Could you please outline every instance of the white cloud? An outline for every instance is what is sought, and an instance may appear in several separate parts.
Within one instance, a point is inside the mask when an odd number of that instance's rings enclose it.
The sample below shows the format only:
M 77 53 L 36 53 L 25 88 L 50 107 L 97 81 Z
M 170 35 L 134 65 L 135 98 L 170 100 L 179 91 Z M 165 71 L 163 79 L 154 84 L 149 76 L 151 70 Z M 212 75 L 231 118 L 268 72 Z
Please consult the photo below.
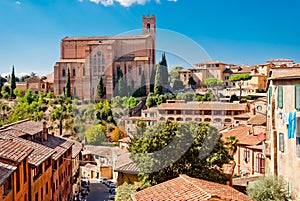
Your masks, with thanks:
M 179 0 L 167 0 L 170 2 L 174 2 L 175 3 Z
M 17 4 L 15 5 L 21 5 L 21 2 L 19 1 L 14 2 Z
M 83 2 L 83 0 L 78 0 L 79 2 Z
M 148 2 L 152 1 L 150 0 L 90 0 L 88 1 L 93 2 L 97 4 L 101 3 L 102 5 L 107 6 L 111 6 L 116 2 L 125 7 L 129 7 L 134 4 L 144 5 L 145 4 Z M 156 3 L 160 3 L 160 0 L 155 0 Z M 174 1 L 178 1 L 176 0 L 171 0 Z M 81 1 L 83 0 L 78 0 Z

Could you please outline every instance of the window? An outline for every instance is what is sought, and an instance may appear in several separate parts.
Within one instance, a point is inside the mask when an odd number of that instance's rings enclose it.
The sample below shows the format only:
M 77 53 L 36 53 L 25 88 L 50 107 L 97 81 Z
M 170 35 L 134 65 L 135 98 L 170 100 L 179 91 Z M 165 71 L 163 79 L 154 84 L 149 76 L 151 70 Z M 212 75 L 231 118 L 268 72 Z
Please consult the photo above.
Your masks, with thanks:
M 246 148 L 244 150 L 244 160 L 247 164 L 250 160 L 250 149 Z
M 268 92 L 268 104 L 271 104 L 272 90 L 272 86 L 270 86 Z
M 46 182 L 46 196 L 48 193 L 48 182 Z
M 105 70 L 105 66 L 102 66 L 102 72 L 106 71 Z
M 265 170 L 265 160 L 263 154 L 260 153 L 256 155 L 256 172 L 263 174 L 264 174 Z
M 83 68 L 83 76 L 85 76 L 85 68 Z
M 295 108 L 296 110 L 300 110 L 300 85 L 295 85 Z
M 284 134 L 283 133 L 279 133 L 279 150 L 282 152 L 284 152 Z
M 261 107 L 260 105 L 255 108 L 259 111 L 263 110 L 262 109 L 262 105 Z
M 38 191 L 35 195 L 35 201 L 38 201 Z
M 105 64 L 105 60 L 103 56 L 102 59 L 102 64 Z
M 296 138 L 296 155 L 299 159 L 300 157 L 300 138 L 298 135 Z
M 283 87 L 282 86 L 278 86 L 278 98 L 277 96 L 278 100 L 278 106 L 279 108 L 283 108 Z
M 97 71 L 95 70 L 97 70 L 95 65 L 93 68 L 93 72 L 96 73 Z
M 76 75 L 76 69 L 73 69 L 73 77 L 77 76 Z
M 62 76 L 65 77 L 66 76 L 66 72 L 64 68 L 62 71 Z
M 101 67 L 99 65 L 98 67 L 98 72 L 100 72 L 101 71 Z
M 74 87 L 74 95 L 76 95 L 76 87 Z
M 43 188 L 41 188 L 41 199 L 43 199 Z
M 150 23 L 148 23 L 147 26 L 147 32 L 150 33 Z
M 206 118 L 205 117 L 204 122 L 210 122 L 212 120 L 210 118 Z
M 139 75 L 143 74 L 142 73 L 142 69 L 140 65 L 139 67 Z

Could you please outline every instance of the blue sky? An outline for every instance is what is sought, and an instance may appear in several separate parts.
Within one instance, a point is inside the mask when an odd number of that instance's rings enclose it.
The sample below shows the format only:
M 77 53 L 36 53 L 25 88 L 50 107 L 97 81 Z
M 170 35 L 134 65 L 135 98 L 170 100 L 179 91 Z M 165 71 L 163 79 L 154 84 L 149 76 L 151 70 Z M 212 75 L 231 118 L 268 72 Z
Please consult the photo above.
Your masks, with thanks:
M 299 15 L 300 1 L 295 0 L 209 0 L 73 0 L 0 0 L 0 74 L 10 72 L 13 64 L 17 73 L 29 72 L 36 72 L 40 75 L 52 72 L 55 61 L 59 60 L 60 48 L 60 40 L 66 36 L 73 36 L 116 35 L 132 30 L 141 28 L 141 18 L 143 14 L 155 14 L 157 18 L 157 28 L 172 31 L 181 42 L 158 40 L 162 48 L 170 42 L 176 50 L 188 56 L 178 55 L 187 59 L 186 63 L 192 64 L 207 59 L 206 52 L 211 59 L 236 64 L 259 64 L 274 58 L 288 58 L 300 62 L 300 37 Z M 170 66 L 182 64 L 179 58 L 166 54 Z M 186 39 L 189 43 L 195 41 L 204 50 L 184 47 Z M 189 66 L 183 62 L 183 65 Z

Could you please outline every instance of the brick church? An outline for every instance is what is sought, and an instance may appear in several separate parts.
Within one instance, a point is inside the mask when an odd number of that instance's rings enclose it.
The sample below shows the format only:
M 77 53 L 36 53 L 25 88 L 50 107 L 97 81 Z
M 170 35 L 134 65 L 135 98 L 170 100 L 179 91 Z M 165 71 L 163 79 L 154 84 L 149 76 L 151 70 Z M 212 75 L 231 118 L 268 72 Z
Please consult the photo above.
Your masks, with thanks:
M 61 40 L 61 49 L 60 60 L 55 63 L 54 70 L 54 94 L 59 95 L 64 94 L 64 89 L 66 85 L 67 72 L 70 71 L 71 89 L 72 96 L 83 100 L 98 100 L 97 87 L 100 77 L 102 76 L 104 85 L 106 89 L 106 98 L 109 99 L 113 97 L 117 84 L 117 73 L 118 69 L 122 70 L 123 76 L 127 81 L 128 85 L 134 81 L 135 88 L 140 88 L 142 73 L 144 73 L 147 92 L 149 92 L 150 86 L 150 78 L 152 70 L 154 70 L 156 61 L 156 16 L 142 16 L 142 35 L 134 36 L 106 36 L 84 37 L 66 37 Z

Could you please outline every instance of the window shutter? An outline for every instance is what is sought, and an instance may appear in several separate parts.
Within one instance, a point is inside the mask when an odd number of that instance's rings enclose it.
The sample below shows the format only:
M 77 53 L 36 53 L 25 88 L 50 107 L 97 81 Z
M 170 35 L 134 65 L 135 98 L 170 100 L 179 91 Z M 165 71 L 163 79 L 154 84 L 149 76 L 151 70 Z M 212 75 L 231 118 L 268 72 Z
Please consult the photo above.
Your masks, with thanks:
M 284 152 L 284 134 L 283 133 L 279 133 L 279 150 L 282 152 Z
M 278 106 L 279 108 L 283 108 L 283 87 L 282 86 L 278 86 L 278 98 L 277 96 L 278 100 Z
M 270 86 L 268 92 L 268 100 L 269 106 L 271 104 L 272 90 L 272 86 Z
M 295 108 L 296 110 L 300 110 L 300 85 L 295 85 Z

